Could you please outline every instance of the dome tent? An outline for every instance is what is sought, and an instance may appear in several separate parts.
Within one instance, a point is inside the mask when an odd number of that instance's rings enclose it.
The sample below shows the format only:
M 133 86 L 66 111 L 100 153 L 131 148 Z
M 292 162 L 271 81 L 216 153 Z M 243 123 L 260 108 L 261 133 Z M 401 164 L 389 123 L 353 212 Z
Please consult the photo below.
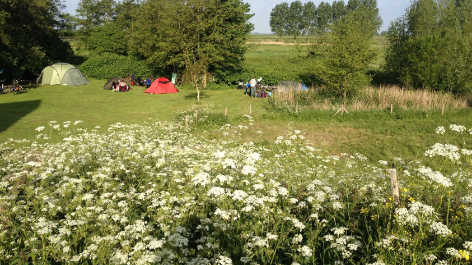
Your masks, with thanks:
M 282 91 L 286 91 L 290 90 L 297 91 L 308 91 L 308 87 L 303 83 L 302 82 L 286 81 L 280 81 L 277 86 L 278 89 Z
M 57 63 L 50 66 L 45 67 L 38 78 L 36 82 L 42 85 L 46 84 L 53 85 L 67 85 L 71 86 L 91 84 L 82 74 L 79 69 L 72 65 L 67 63 Z
M 154 94 L 158 94 L 175 93 L 179 92 L 177 88 L 171 83 L 171 81 L 164 77 L 160 77 L 153 82 L 148 89 L 144 91 L 145 93 Z

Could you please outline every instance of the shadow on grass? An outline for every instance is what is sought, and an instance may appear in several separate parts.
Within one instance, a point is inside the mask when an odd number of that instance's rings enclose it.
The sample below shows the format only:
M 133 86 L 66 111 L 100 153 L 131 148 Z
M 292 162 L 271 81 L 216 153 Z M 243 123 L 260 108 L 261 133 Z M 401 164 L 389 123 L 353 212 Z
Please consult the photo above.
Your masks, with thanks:
M 187 95 L 184 98 L 184 99 L 189 100 L 196 100 L 197 98 L 197 93 L 191 93 Z M 200 92 L 200 99 L 207 99 L 211 97 L 204 92 Z
M 0 133 L 6 130 L 22 118 L 35 110 L 40 106 L 42 100 L 33 100 L 31 101 L 27 101 L 7 103 L 0 103 L 0 114 L 1 118 L 0 127 Z

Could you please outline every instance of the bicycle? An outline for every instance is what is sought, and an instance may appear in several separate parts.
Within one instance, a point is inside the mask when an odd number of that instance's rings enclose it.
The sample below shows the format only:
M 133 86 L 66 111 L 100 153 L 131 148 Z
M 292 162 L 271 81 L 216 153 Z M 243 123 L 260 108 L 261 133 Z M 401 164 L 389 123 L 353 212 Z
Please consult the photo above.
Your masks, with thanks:
M 19 86 L 19 81 L 18 79 L 14 79 L 13 81 L 13 85 L 10 89 L 10 93 L 11 92 L 15 95 L 20 93 L 25 90 L 24 89 L 20 84 Z

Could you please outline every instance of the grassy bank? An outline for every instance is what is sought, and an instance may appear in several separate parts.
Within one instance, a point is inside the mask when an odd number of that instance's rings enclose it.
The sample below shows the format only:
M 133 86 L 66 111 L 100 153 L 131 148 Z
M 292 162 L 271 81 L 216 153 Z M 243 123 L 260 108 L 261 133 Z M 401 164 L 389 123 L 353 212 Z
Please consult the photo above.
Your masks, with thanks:
M 196 92 L 192 90 L 181 90 L 178 94 L 156 95 L 145 94 L 143 88 L 136 87 L 126 94 L 106 91 L 100 87 L 106 82 L 102 80 L 93 80 L 91 85 L 78 87 L 46 86 L 29 90 L 25 93 L 17 95 L 9 94 L 0 95 L 0 110 L 2 117 L 0 132 L 0 143 L 10 138 L 16 139 L 41 140 L 36 138 L 38 134 L 48 135 L 54 141 L 62 139 L 61 131 L 54 130 L 48 125 L 51 120 L 58 123 L 82 121 L 81 127 L 91 130 L 104 131 L 111 124 L 119 122 L 126 124 L 139 124 L 151 120 L 173 121 L 179 118 L 183 121 L 184 113 L 192 119 L 196 111 L 201 118 L 211 113 L 213 121 L 208 121 L 199 129 L 206 137 L 216 139 L 225 137 L 221 132 L 212 130 L 226 122 L 237 125 L 251 110 L 254 122 L 250 130 L 240 136 L 241 142 L 254 140 L 272 142 L 284 131 L 292 129 L 299 129 L 306 132 L 306 137 L 316 146 L 336 155 L 343 153 L 361 153 L 371 160 L 390 160 L 394 157 L 401 157 L 408 161 L 422 159 L 425 148 L 441 140 L 441 136 L 434 133 L 436 127 L 452 124 L 460 124 L 468 127 L 472 126 L 469 118 L 472 114 L 470 109 L 457 109 L 447 108 L 443 116 L 440 108 L 413 110 L 395 107 L 392 113 L 390 107 L 374 110 L 358 110 L 348 107 L 349 114 L 335 115 L 337 108 L 307 111 L 301 108 L 297 111 L 294 106 L 283 109 L 275 109 L 268 104 L 268 99 L 255 99 L 244 96 L 241 90 L 231 89 L 222 91 L 204 90 L 200 104 L 196 100 Z M 40 132 L 34 130 L 42 125 L 46 128 Z M 227 117 L 223 117 L 226 109 Z

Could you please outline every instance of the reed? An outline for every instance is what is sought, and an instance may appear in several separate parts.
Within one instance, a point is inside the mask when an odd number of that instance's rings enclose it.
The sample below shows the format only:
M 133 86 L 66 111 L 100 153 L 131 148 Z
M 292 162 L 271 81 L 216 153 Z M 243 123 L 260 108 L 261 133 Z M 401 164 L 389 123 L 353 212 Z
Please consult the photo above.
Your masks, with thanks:
M 344 100 L 329 98 L 321 98 L 318 93 L 312 90 L 308 91 L 298 91 L 288 90 L 275 92 L 273 102 L 277 105 L 288 105 L 293 106 L 297 105 L 301 108 L 307 108 L 319 110 L 338 110 L 342 105 L 351 110 L 362 111 L 377 110 L 381 110 L 389 108 L 402 109 L 404 110 L 413 109 L 419 110 L 440 109 L 444 108 L 449 109 L 472 107 L 465 97 L 457 97 L 451 94 L 445 93 L 439 93 L 426 90 L 412 90 L 396 86 L 389 86 L 373 87 L 371 86 L 359 91 L 355 97 Z

